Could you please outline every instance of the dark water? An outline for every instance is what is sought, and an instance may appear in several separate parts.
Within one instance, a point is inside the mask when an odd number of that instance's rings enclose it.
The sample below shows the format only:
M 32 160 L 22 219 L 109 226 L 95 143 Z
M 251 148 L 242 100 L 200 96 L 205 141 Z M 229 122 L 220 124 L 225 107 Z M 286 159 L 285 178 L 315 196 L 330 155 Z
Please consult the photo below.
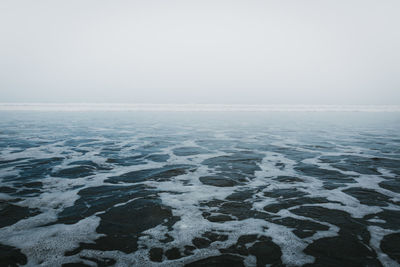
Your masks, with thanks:
M 65 266 L 122 266 L 313 266 L 400 266 L 400 113 L 281 112 L 257 113 L 167 112 L 163 114 L 154 112 L 77 113 L 71 112 L 50 113 L 0 112 L 0 265 Z

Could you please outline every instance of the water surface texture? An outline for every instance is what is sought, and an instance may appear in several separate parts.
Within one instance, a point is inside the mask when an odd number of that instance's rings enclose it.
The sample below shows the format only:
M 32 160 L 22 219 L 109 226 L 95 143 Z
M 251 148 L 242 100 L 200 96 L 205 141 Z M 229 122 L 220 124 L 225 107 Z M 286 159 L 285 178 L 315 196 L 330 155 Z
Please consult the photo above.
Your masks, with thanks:
M 141 112 L 47 112 L 1 111 L 0 117 L 0 265 L 59 266 L 198 266 L 400 266 L 400 113 L 392 112 Z

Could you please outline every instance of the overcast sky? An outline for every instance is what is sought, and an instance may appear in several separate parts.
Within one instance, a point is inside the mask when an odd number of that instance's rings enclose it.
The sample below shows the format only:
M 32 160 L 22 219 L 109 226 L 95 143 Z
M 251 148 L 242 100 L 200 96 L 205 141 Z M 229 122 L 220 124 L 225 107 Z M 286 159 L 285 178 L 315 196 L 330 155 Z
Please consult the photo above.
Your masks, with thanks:
M 313 104 L 400 104 L 400 0 L 326 0 L 286 0 L 269 1 L 263 0 L 224 1 L 218 0 L 133 0 L 129 1 L 75 0 L 62 1 L 0 0 L 0 102 L 113 102 L 138 103 Z

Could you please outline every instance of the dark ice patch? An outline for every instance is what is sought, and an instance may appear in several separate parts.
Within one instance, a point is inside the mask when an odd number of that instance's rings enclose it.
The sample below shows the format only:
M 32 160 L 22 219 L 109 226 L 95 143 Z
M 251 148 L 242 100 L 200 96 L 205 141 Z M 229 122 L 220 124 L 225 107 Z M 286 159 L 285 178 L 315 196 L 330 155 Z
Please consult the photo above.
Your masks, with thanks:
M 23 219 L 25 219 L 39 214 L 40 213 L 38 209 L 32 209 L 25 207 L 23 207 L 12 204 L 5 202 L 1 202 L 0 200 L 0 228 L 11 225 Z
M 374 160 L 370 158 L 351 155 L 344 155 L 340 156 L 324 156 L 320 158 L 322 162 L 329 163 L 333 167 L 339 169 L 343 171 L 353 171 L 361 174 L 372 175 L 380 175 L 381 173 L 377 171 L 377 167 Z
M 282 154 L 287 158 L 295 161 L 300 162 L 305 159 L 312 158 L 316 158 L 314 157 L 318 156 L 318 153 L 313 152 L 303 151 L 298 150 L 294 147 L 284 147 L 276 146 L 270 151 L 276 152 Z
M 146 164 L 142 155 L 136 156 L 132 156 L 124 157 L 116 155 L 117 156 L 112 156 L 107 158 L 106 163 L 115 164 L 115 165 L 124 166 L 130 166 L 135 165 Z
M 222 254 L 224 255 L 210 257 L 190 263 L 185 265 L 185 267 L 244 267 L 243 258 L 235 255 L 226 254 Z
M 169 249 L 165 251 L 165 256 L 166 256 L 168 260 L 173 260 L 177 259 L 182 258 L 182 255 L 179 249 L 180 248 L 175 247 L 170 249 Z
M 15 267 L 22 265 L 25 265 L 27 262 L 27 258 L 22 252 L 21 254 L 21 250 L 14 247 L 1 244 L 0 245 L 0 266 L 4 266 Z
M 286 165 L 285 164 L 281 162 L 277 162 L 276 164 L 275 162 L 275 165 L 278 169 L 283 170 L 284 169 Z
M 75 166 L 77 167 L 73 167 L 62 169 L 52 173 L 51 175 L 54 177 L 69 178 L 69 179 L 80 178 L 92 175 L 94 174 L 95 168 L 94 168 L 90 166 Z
M 193 169 L 194 165 L 166 165 L 166 166 L 159 168 L 141 170 L 137 171 L 133 171 L 119 176 L 115 176 L 108 178 L 105 182 L 117 184 L 115 183 L 135 183 L 142 182 L 148 180 L 163 181 L 168 180 L 173 177 L 185 174 L 189 171 Z
M 353 155 L 345 155 L 343 156 L 325 156 L 321 157 L 322 161 L 330 163 L 334 167 L 340 169 L 344 171 L 353 171 L 357 172 L 361 174 L 374 175 L 378 175 L 382 174 L 378 171 L 378 168 L 384 168 L 389 170 L 397 174 L 400 174 L 398 166 L 400 166 L 400 160 L 390 158 L 380 157 L 365 157 Z
M 400 179 L 394 179 L 392 180 L 388 180 L 380 182 L 379 185 L 380 187 L 391 191 L 396 193 L 400 193 Z
M 311 218 L 317 221 L 330 223 L 339 227 L 338 236 L 334 237 L 323 238 L 315 241 L 304 250 L 306 253 L 316 257 L 316 264 L 322 266 L 334 266 L 341 262 L 348 262 L 350 266 L 379 266 L 376 253 L 369 247 L 370 239 L 370 235 L 368 229 L 368 223 L 361 219 L 357 219 L 352 217 L 346 212 L 338 210 L 328 209 L 323 207 L 313 206 L 304 206 L 291 210 L 292 213 L 302 216 Z
M 0 186 L 0 193 L 5 193 L 7 194 L 14 193 L 18 190 L 17 189 L 12 187 L 6 186 Z
M 80 161 L 75 161 L 68 164 L 68 165 L 73 167 L 71 167 L 62 169 L 52 173 L 51 175 L 55 177 L 69 178 L 71 179 L 84 177 L 92 175 L 99 171 L 108 171 L 112 169 L 112 168 L 108 166 L 100 165 L 92 161 L 86 160 L 82 160 Z
M 284 225 L 290 228 L 293 228 L 292 232 L 300 238 L 304 238 L 309 237 L 313 235 L 318 231 L 324 231 L 329 230 L 329 227 L 325 225 L 308 220 L 302 220 L 290 217 L 285 217 L 287 218 L 283 218 L 275 220 L 272 222 L 277 224 Z
M 103 267 L 112 266 L 116 263 L 115 259 L 107 258 L 100 258 L 102 257 L 97 258 L 81 256 L 80 258 L 90 262 L 92 262 L 97 265 L 95 266 Z M 84 267 L 88 266 L 92 266 L 92 264 L 90 265 L 83 263 L 85 262 L 80 261 L 78 262 L 74 262 L 62 264 L 62 267 L 80 267 L 80 266 Z
M 209 247 L 212 242 L 209 240 L 205 238 L 202 238 L 196 237 L 192 240 L 192 244 L 196 247 L 200 249 Z
M 141 185 L 122 186 L 110 185 L 106 185 L 102 186 L 85 188 L 79 191 L 78 194 L 81 198 L 77 199 L 72 207 L 68 207 L 58 214 L 58 223 L 73 224 L 100 211 L 105 211 L 117 204 L 126 202 L 135 198 L 148 196 L 155 193 L 154 192 L 147 190 L 145 186 Z
M 161 262 L 163 257 L 163 249 L 161 248 L 157 248 L 158 247 L 154 248 L 151 248 L 149 251 L 149 259 L 154 262 Z
M 320 179 L 327 183 L 331 183 L 341 185 L 348 183 L 354 183 L 356 182 L 351 176 L 343 174 L 341 172 L 334 170 L 329 170 L 318 167 L 317 165 L 301 163 L 301 162 L 296 164 L 295 170 L 302 174 Z
M 141 233 L 146 230 L 161 224 L 164 224 L 172 219 L 172 214 L 169 209 L 159 204 L 157 200 L 143 199 L 138 199 L 123 206 L 115 207 L 100 215 L 101 221 L 99 227 L 95 230 L 99 233 L 107 235 L 96 240 L 96 248 L 102 250 L 119 250 L 127 253 L 131 253 L 137 249 L 137 240 Z
M 326 152 L 331 151 L 335 151 L 336 149 L 336 145 L 328 142 L 320 141 L 314 141 L 313 144 L 307 145 L 302 145 L 301 147 L 311 150 L 316 151 Z
M 280 247 L 271 241 L 271 239 L 267 237 L 262 237 L 260 241 L 258 241 L 251 246 L 248 250 L 250 254 L 255 256 L 257 261 L 257 266 L 265 266 L 268 264 L 270 264 L 274 266 L 281 266 L 282 264 L 281 259 L 282 253 Z
M 85 259 L 85 260 L 94 262 L 99 267 L 115 266 L 116 260 L 111 258 L 100 257 L 94 258 L 92 257 L 80 256 L 80 258 Z
M 353 232 L 350 234 L 357 234 L 357 232 L 361 233 L 365 231 L 367 225 L 364 223 L 362 223 L 362 220 L 351 217 L 349 213 L 340 210 L 330 209 L 322 207 L 316 206 L 302 206 L 295 209 L 292 209 L 291 212 L 297 215 L 314 219 L 321 222 L 327 222 L 336 225 L 340 227 L 340 231 L 344 231 Z M 368 231 L 365 232 L 368 233 Z
M 306 248 L 304 252 L 315 257 L 316 259 L 315 263 L 306 265 L 304 266 L 376 266 L 382 266 L 374 250 L 370 248 L 368 243 L 361 242 L 353 236 L 348 237 L 348 236 L 341 235 L 336 237 L 322 238 L 315 241 Z
M 329 163 L 327 164 L 337 163 L 341 162 L 343 158 L 342 156 L 322 156 L 318 157 L 318 160 L 323 163 Z
M 33 197 L 37 196 L 41 194 L 41 190 L 40 189 L 36 189 L 26 188 L 22 187 L 21 189 L 17 190 L 17 192 L 12 194 L 13 196 L 24 197 Z
M 268 205 L 264 207 L 264 210 L 268 212 L 276 213 L 283 209 L 286 209 L 306 204 L 313 204 L 328 203 L 330 202 L 326 199 L 321 197 L 299 197 L 301 198 L 283 199 L 277 199 L 278 203 L 273 203 Z
M 199 178 L 199 180 L 204 184 L 219 187 L 231 187 L 236 185 L 239 184 L 235 181 L 226 177 L 216 176 L 204 176 Z
M 201 163 L 211 168 L 213 168 L 217 171 L 229 173 L 238 173 L 249 176 L 253 176 L 255 172 L 261 170 L 258 165 L 262 160 L 264 156 L 263 154 L 254 153 L 249 151 L 245 151 L 241 152 L 236 152 L 231 155 L 227 156 L 221 156 L 208 159 L 205 160 Z
M 377 168 L 378 167 L 382 167 L 389 170 L 394 173 L 398 175 L 400 175 L 400 167 L 399 169 L 400 163 L 400 159 L 379 158 L 378 158 L 375 160 Z M 398 152 L 400 152 L 399 150 Z
M 22 162 L 20 161 L 24 161 L 30 159 L 28 158 L 16 158 L 18 159 L 6 160 L 1 160 L 0 158 L 0 167 L 3 168 L 7 168 L 14 167 L 21 164 Z
M 245 244 L 252 243 L 256 241 L 258 237 L 258 235 L 254 234 L 250 235 L 243 235 L 238 238 L 237 244 L 243 245 Z
M 355 198 L 360 201 L 361 204 L 363 204 L 371 206 L 388 206 L 388 201 L 389 203 L 390 198 L 386 196 L 371 189 L 360 188 L 358 187 L 355 187 L 343 190 L 343 192 Z
M 196 247 L 189 245 L 185 245 L 184 248 L 184 254 L 187 256 L 195 254 L 193 252 L 196 248 Z
M 18 148 L 17 152 L 21 152 L 27 149 L 32 148 L 39 147 L 42 145 L 44 145 L 48 143 L 46 142 L 39 142 L 27 139 L 18 139 L 15 135 L 14 138 L 1 139 L 1 141 L 5 141 L 3 142 L 5 143 L 1 142 L 1 147 Z M 13 133 L 16 135 L 19 133 Z
M 387 209 L 383 208 L 381 212 L 374 214 L 370 214 L 366 215 L 363 219 L 366 221 L 376 217 L 377 218 L 384 221 L 385 222 L 367 222 L 372 225 L 376 225 L 383 228 L 394 230 L 400 230 L 400 212 L 399 210 L 395 210 Z
M 23 180 L 24 183 L 30 182 L 35 180 L 39 180 L 51 174 L 52 168 L 61 163 L 65 159 L 61 157 L 53 157 L 51 158 L 33 159 L 23 163 L 17 166 L 19 173 L 18 177 L 13 177 L 9 179 L 4 179 L 5 181 L 9 180 L 14 181 L 19 181 Z
M 336 266 L 340 265 L 344 262 L 350 266 L 380 266 L 380 262 L 377 260 L 377 256 L 374 250 L 369 247 L 370 235 L 367 227 L 367 223 L 361 219 L 356 219 L 352 217 L 347 213 L 343 211 L 314 206 L 304 206 L 290 211 L 298 215 L 312 218 L 318 221 L 325 222 L 338 226 L 340 230 L 339 231 L 338 236 L 318 239 L 308 246 L 304 251 L 306 253 L 315 257 L 316 261 L 315 264 L 319 266 Z
M 244 235 L 239 237 L 236 243 L 227 248 L 220 249 L 221 253 L 227 253 L 243 255 L 243 256 L 254 255 L 257 261 L 257 266 L 265 266 L 269 264 L 273 266 L 282 266 L 281 258 L 282 254 L 280 247 L 273 242 L 270 237 L 263 236 L 259 237 L 256 235 Z M 250 243 L 252 245 L 246 245 Z
M 208 239 L 212 242 L 220 241 L 221 242 L 226 241 L 228 238 L 228 236 L 223 234 L 216 233 L 211 231 L 206 231 L 202 236 Z
M 238 221 L 250 218 L 263 219 L 269 219 L 274 217 L 266 213 L 254 210 L 252 210 L 252 204 L 248 202 L 228 201 L 214 200 L 210 200 L 212 201 L 207 201 L 200 203 L 200 206 L 206 206 L 210 208 L 213 208 L 213 212 L 222 214 L 223 215 L 227 215 L 230 217 L 236 217 Z M 207 219 L 210 214 L 204 213 Z M 213 218 L 214 214 L 210 217 Z M 205 211 L 209 210 L 207 208 Z
M 99 164 L 89 160 L 82 160 L 78 161 L 75 161 L 68 164 L 69 166 L 73 165 L 84 166 L 89 166 L 93 168 L 93 169 L 100 170 L 111 170 L 112 168 L 108 166 L 102 165 Z
M 395 234 L 390 234 L 385 236 L 382 240 L 380 246 L 380 247 L 384 253 L 385 253 L 391 258 L 396 261 L 400 264 L 400 233 L 393 233 Z
M 303 182 L 305 181 L 297 177 L 287 176 L 279 176 L 275 178 L 272 179 L 282 183 L 294 183 Z
M 145 158 L 145 159 L 150 160 L 156 162 L 165 162 L 171 157 L 167 154 L 154 154 L 150 155 L 146 157 Z
M 67 146 L 75 147 L 80 146 L 84 144 L 90 143 L 98 141 L 98 139 L 88 138 L 78 138 L 74 139 L 71 139 L 64 142 L 64 145 Z
M 222 242 L 227 240 L 228 238 L 228 236 L 223 234 L 215 233 L 216 232 L 207 231 L 200 237 L 196 237 L 192 240 L 192 244 L 196 247 L 200 249 L 209 247 L 213 242 L 217 242 L 218 241 Z
M 138 240 L 142 232 L 161 224 L 171 226 L 178 218 L 173 217 L 170 209 L 160 204 L 158 200 L 149 198 L 147 199 L 138 199 L 121 206 L 110 208 L 104 213 L 97 215 L 101 218 L 100 225 L 97 227 L 96 232 L 106 235 L 97 239 L 94 244 L 90 243 L 82 243 L 79 248 L 66 253 L 66 255 L 72 255 L 78 253 L 84 249 L 92 249 L 106 251 L 118 250 L 127 253 L 132 253 L 138 249 Z
M 178 156 L 190 156 L 194 155 L 203 154 L 209 153 L 209 151 L 203 148 L 199 147 L 181 147 L 173 149 L 173 153 Z
M 223 214 L 211 215 L 208 213 L 203 213 L 203 217 L 210 221 L 210 222 L 214 222 L 223 223 L 223 222 L 235 220 L 235 219 L 228 215 Z
M 91 267 L 91 265 L 88 265 L 81 261 L 77 262 L 66 263 L 61 265 L 63 267 Z
M 251 189 L 247 190 L 237 191 L 226 197 L 226 200 L 235 201 L 243 201 L 249 199 L 251 199 L 255 193 L 255 190 L 252 190 Z
M 271 191 L 268 191 L 264 192 L 264 196 L 272 198 L 281 199 L 297 198 L 300 197 L 307 195 L 307 193 L 301 191 L 295 188 L 291 189 L 275 189 Z
M 43 184 L 42 182 L 26 182 L 28 183 L 16 182 L 18 183 L 14 183 L 14 186 L 20 187 L 25 186 L 23 187 L 34 188 L 42 188 Z

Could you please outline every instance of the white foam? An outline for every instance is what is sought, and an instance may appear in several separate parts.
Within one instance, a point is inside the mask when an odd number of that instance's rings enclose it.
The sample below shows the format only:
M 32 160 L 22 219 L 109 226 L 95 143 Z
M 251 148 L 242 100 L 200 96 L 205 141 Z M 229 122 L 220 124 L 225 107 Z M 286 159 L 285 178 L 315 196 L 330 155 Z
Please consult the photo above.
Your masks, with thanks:
M 96 233 L 95 230 L 100 222 L 100 218 L 93 216 L 84 219 L 75 224 L 69 225 L 59 224 L 47 226 L 35 227 L 31 224 L 29 219 L 25 220 L 24 219 L 26 226 L 22 228 L 12 226 L 0 229 L 0 238 L 4 244 L 14 246 L 20 248 L 22 252 L 28 257 L 28 261 L 27 266 L 57 266 L 70 260 L 69 258 L 64 256 L 65 252 L 78 247 L 80 242 L 91 242 L 102 235 Z

